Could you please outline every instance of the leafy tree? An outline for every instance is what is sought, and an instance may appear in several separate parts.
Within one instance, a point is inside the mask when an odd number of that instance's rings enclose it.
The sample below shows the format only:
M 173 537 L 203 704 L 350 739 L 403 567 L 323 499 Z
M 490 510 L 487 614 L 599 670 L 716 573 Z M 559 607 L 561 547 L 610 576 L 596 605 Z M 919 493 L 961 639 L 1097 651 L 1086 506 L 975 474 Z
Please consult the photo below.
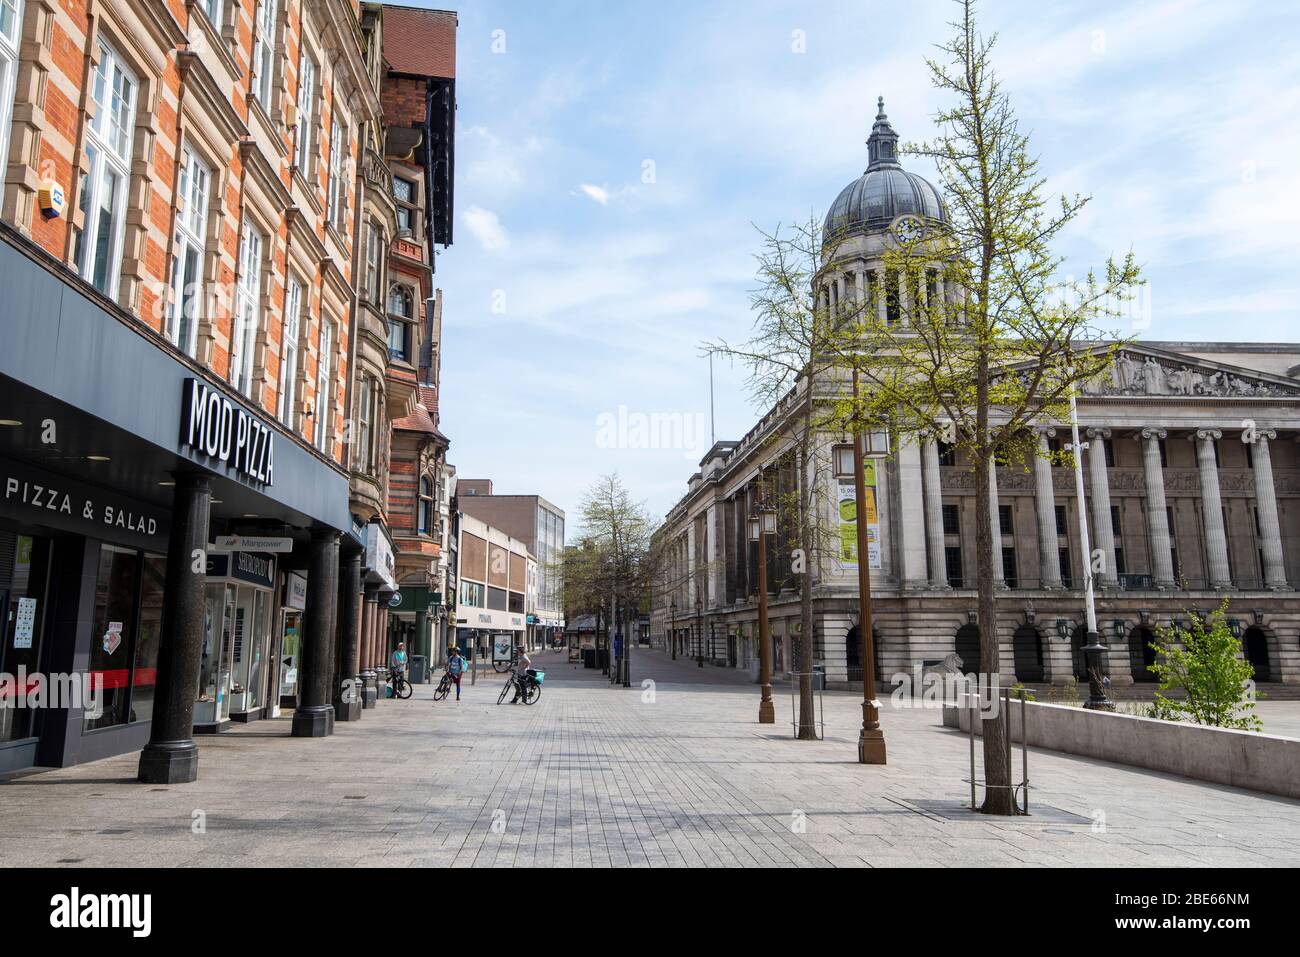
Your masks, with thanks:
M 819 437 L 835 412 L 825 405 L 835 397 L 833 371 L 843 364 L 844 314 L 830 308 L 818 292 L 816 277 L 820 270 L 823 238 L 819 221 L 813 216 L 808 222 L 763 233 L 757 268 L 758 286 L 750 296 L 755 318 L 751 337 L 739 345 L 720 340 L 704 344 L 704 353 L 720 355 L 748 366 L 749 397 L 759 409 L 778 409 L 784 424 L 766 441 L 782 451 L 775 466 L 766 470 L 760 485 L 767 506 L 778 509 L 777 555 L 790 556 L 790 573 L 798 582 L 800 601 L 798 739 L 817 739 L 812 673 L 814 638 L 812 595 L 814 572 L 824 557 L 834 553 L 834 530 L 829 527 L 830 495 L 827 480 L 831 462 Z M 790 412 L 780 407 L 791 402 Z
M 1153 714 L 1175 718 L 1187 716 L 1200 725 L 1258 731 L 1262 729 L 1262 720 L 1254 713 L 1255 701 L 1246 691 L 1254 675 L 1254 667 L 1242 657 L 1241 643 L 1232 633 L 1225 616 L 1228 602 L 1224 603 L 1206 619 L 1194 612 L 1189 612 L 1189 629 L 1179 631 L 1167 626 L 1157 627 L 1157 640 L 1150 645 L 1157 653 L 1157 661 L 1150 666 L 1160 679 L 1160 692 L 1178 689 L 1185 693 L 1186 699 L 1169 698 L 1157 692 Z
M 581 503 L 582 529 L 581 546 L 566 553 L 563 574 L 568 612 L 598 613 L 607 607 L 611 635 L 622 621 L 624 635 L 621 679 L 625 685 L 630 683 L 629 653 L 635 616 L 646 602 L 657 575 L 659 553 L 652 539 L 655 523 L 642 502 L 634 501 L 617 473 L 603 476 L 591 485 Z
M 1117 317 L 1141 278 L 1132 253 L 1076 280 L 1059 281 L 1063 261 L 1051 251 L 1053 243 L 1086 206 L 1089 197 L 1062 197 L 1055 207 L 1045 197 L 1044 181 L 990 60 L 996 39 L 978 33 L 972 0 L 961 0 L 952 38 L 939 47 L 943 58 L 927 60 L 933 84 L 953 101 L 936 115 L 937 138 L 903 150 L 935 162 L 950 221 L 943 227 L 931 222 L 891 239 L 884 256 L 885 275 L 896 277 L 898 293 L 883 319 L 874 308 L 855 311 L 850 323 L 857 346 L 847 360 L 860 374 L 865 388 L 859 400 L 841 399 L 841 417 L 850 425 L 888 421 L 896 443 L 939 437 L 953 444 L 974 475 L 981 673 L 998 672 L 997 611 L 989 485 L 991 463 L 1028 463 L 1043 452 L 1033 427 L 1067 420 L 1075 389 L 1107 372 L 1122 342 L 1098 328 L 1102 321 Z M 984 720 L 985 813 L 1016 814 L 1003 752 L 1008 728 L 1004 714 Z

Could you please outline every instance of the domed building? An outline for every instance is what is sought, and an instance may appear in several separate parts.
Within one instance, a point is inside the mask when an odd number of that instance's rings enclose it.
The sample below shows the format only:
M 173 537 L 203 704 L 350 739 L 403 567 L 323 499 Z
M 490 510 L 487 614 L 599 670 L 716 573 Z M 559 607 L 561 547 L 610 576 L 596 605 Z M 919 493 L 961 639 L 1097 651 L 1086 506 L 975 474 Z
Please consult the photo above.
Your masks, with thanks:
M 1093 582 L 1106 667 L 1115 686 L 1152 681 L 1150 643 L 1157 629 L 1232 597 L 1231 619 L 1259 681 L 1300 684 L 1300 597 L 1300 345 L 1292 343 L 1143 342 L 1124 347 L 1108 378 L 1087 386 L 1078 401 L 1086 480 L 1084 502 L 1076 496 L 1073 470 L 1052 465 L 1045 455 L 1026 468 L 996 468 L 992 491 L 994 576 L 999 588 L 998 637 L 1002 683 L 1087 683 L 1083 659 L 1085 558 L 1079 543 L 1079 509 L 1086 508 L 1093 554 L 1103 556 Z M 859 635 L 854 483 L 831 475 L 829 451 L 840 435 L 819 436 L 809 474 L 800 474 L 790 453 L 808 396 L 802 380 L 738 441 L 719 441 L 707 452 L 655 537 L 671 558 L 651 602 L 651 638 L 718 665 L 749 669 L 758 677 L 757 546 L 748 539 L 747 520 L 756 513 L 760 477 L 773 495 L 823 502 L 818 537 L 838 545 L 807 564 L 813 580 L 814 662 L 825 667 L 828 687 L 861 687 L 863 668 Z M 878 687 L 884 692 L 902 677 L 961 661 L 964 672 L 977 666 L 981 626 L 976 610 L 975 476 L 960 452 L 939 441 L 910 442 L 868 471 L 866 513 Z M 839 192 L 824 219 L 822 264 L 813 284 L 823 308 L 871 302 L 885 321 L 906 323 L 914 303 L 957 298 L 944 284 L 941 239 L 951 220 L 939 188 L 900 164 L 896 134 L 880 102 L 868 140 L 868 168 Z M 799 669 L 800 584 L 787 533 L 768 540 L 768 603 L 774 680 Z M 938 241 L 918 247 L 936 260 L 919 282 L 903 284 L 884 259 L 890 245 L 918 234 Z M 1058 449 L 1069 432 L 1043 428 L 1039 448 Z
M 849 237 L 886 232 L 900 217 L 914 216 L 936 226 L 948 223 L 948 214 L 938 190 L 925 178 L 904 170 L 898 159 L 898 135 L 889 123 L 882 96 L 878 101 L 878 111 L 868 142 L 869 164 L 863 175 L 845 187 L 831 205 L 824 222 L 823 233 L 826 242 L 841 241 Z

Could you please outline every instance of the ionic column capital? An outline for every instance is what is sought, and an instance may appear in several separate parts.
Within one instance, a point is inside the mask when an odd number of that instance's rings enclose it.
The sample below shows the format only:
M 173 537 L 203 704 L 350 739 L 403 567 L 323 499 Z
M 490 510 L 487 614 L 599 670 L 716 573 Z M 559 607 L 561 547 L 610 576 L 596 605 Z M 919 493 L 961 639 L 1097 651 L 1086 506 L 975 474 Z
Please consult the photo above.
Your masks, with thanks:
M 1140 432 L 1141 437 L 1145 440 L 1163 440 L 1167 438 L 1167 430 L 1147 427 L 1149 428 L 1143 428 Z
M 1112 436 L 1112 430 L 1108 428 L 1098 427 L 1090 427 L 1086 429 L 1086 436 L 1089 438 L 1095 438 L 1110 439 Z
M 1189 437 L 1199 441 L 1216 441 L 1222 439 L 1222 431 L 1217 429 L 1200 429 L 1195 432 L 1193 436 Z
M 1257 429 L 1254 431 L 1255 441 L 1262 441 L 1266 442 L 1272 440 L 1276 440 L 1277 436 L 1277 429 Z

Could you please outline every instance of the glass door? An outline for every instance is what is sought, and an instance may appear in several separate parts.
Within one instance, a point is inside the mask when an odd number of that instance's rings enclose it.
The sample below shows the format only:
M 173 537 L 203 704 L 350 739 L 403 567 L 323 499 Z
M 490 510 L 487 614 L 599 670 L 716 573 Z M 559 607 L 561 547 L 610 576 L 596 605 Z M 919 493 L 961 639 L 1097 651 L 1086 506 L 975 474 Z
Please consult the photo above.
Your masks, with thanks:
M 48 579 L 50 542 L 46 539 L 0 532 L 0 547 L 4 558 L 13 562 L 0 561 L 0 569 L 11 568 L 8 579 L 0 578 L 0 612 L 3 616 L 3 630 L 0 634 L 0 674 L 10 675 L 16 683 L 20 668 L 30 675 L 39 671 L 41 643 L 47 601 L 46 586 Z M 33 709 L 12 707 L 15 702 L 0 698 L 0 743 L 32 736 Z M 13 695 L 26 694 L 27 688 L 10 688 Z M 0 688 L 0 696 L 9 693 Z
M 205 592 L 204 636 L 194 724 L 212 724 L 229 714 L 230 665 L 230 630 L 235 593 L 234 587 L 219 583 L 207 584 Z
M 237 713 L 246 712 L 249 708 L 249 673 L 252 654 L 251 646 L 254 590 L 246 586 L 238 586 L 236 592 L 233 622 L 231 666 L 231 685 L 228 710 Z
M 292 701 L 297 695 L 298 674 L 301 642 L 301 611 L 286 609 L 283 613 L 282 638 L 279 654 L 279 693 L 282 700 Z
M 254 594 L 250 654 L 248 666 L 248 710 L 254 710 L 264 706 L 266 682 L 264 670 L 267 636 L 267 620 L 269 600 L 269 593 L 258 589 Z

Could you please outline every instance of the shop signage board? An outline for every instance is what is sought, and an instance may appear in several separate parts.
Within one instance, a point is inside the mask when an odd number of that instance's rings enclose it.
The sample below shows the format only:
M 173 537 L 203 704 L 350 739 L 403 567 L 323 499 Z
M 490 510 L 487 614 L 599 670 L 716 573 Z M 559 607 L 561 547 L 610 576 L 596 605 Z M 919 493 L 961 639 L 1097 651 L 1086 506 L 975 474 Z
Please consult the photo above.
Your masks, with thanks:
M 227 536 L 218 536 L 215 541 L 215 548 L 223 550 L 274 553 L 288 553 L 293 551 L 295 541 L 290 537 L 272 537 L 241 535 L 231 535 Z
M 166 552 L 168 520 L 165 510 L 137 502 L 125 496 L 74 479 L 66 478 L 20 462 L 7 461 L 0 468 L 0 515 L 24 523 L 38 524 L 52 529 L 161 552 Z
M 274 556 L 262 553 L 238 552 L 232 553 L 230 567 L 230 578 L 267 588 L 274 587 L 275 563 Z
M 291 573 L 287 576 L 285 602 L 287 608 L 301 610 L 305 609 L 305 604 L 307 588 L 307 578 L 297 574 Z
M 260 419 L 205 382 L 190 377 L 183 383 L 183 409 L 181 419 L 181 444 L 202 456 L 228 467 L 240 476 L 258 484 L 269 486 L 273 484 L 275 434 Z

